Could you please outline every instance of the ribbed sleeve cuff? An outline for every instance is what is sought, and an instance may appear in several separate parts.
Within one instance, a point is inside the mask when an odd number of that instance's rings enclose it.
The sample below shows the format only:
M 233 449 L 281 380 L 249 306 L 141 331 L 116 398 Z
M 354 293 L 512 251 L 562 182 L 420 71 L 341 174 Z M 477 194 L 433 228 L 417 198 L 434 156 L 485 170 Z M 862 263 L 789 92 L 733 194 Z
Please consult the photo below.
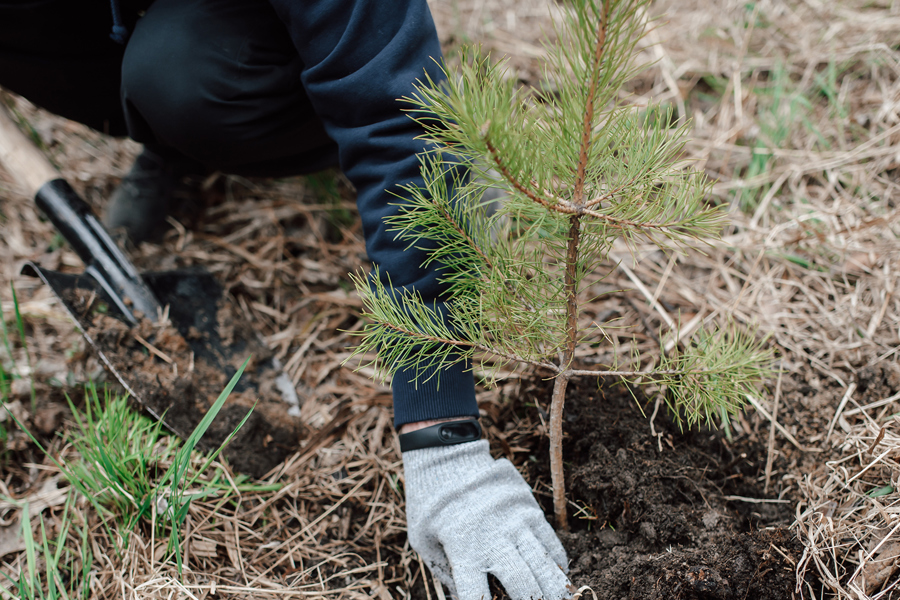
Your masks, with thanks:
M 427 420 L 467 416 L 478 417 L 479 413 L 475 395 L 474 378 L 470 368 L 465 363 L 461 362 L 436 373 L 432 370 L 417 374 L 414 370 L 400 371 L 393 376 L 392 383 L 394 414 L 394 425 L 398 428 L 404 424 Z

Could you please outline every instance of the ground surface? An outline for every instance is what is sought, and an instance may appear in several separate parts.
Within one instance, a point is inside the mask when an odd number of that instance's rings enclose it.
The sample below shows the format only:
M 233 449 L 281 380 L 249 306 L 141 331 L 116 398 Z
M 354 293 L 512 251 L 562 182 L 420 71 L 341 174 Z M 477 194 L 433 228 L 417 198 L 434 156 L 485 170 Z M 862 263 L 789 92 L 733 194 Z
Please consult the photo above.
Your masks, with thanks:
M 101 356 L 108 370 L 128 392 L 135 403 L 155 418 L 163 418 L 168 429 L 185 439 L 197 427 L 219 395 L 239 369 L 247 362 L 227 404 L 213 421 L 201 440 L 200 448 L 211 452 L 229 441 L 223 453 L 237 472 L 259 479 L 297 450 L 307 431 L 299 417 L 299 398 L 283 396 L 278 387 L 280 377 L 289 388 L 290 382 L 250 324 L 240 316 L 213 278 L 201 272 L 184 271 L 144 275 L 144 279 L 162 304 L 169 307 L 168 319 L 162 327 L 143 317 L 136 326 L 129 326 L 121 312 L 114 316 L 112 304 L 97 297 L 103 293 L 86 278 L 75 280 L 61 297 L 91 346 L 90 350 Z M 185 294 L 172 293 L 180 287 L 186 288 Z
M 683 436 L 667 416 L 657 417 L 655 438 L 646 427 L 647 419 L 631 395 L 620 387 L 599 389 L 585 382 L 571 399 L 567 424 L 570 498 L 575 505 L 584 507 L 565 541 L 573 560 L 572 575 L 576 584 L 589 585 L 602 598 L 789 599 L 796 584 L 795 567 L 803 550 L 788 528 L 793 517 L 791 502 L 767 497 L 759 480 L 764 470 L 765 447 L 745 435 L 728 442 L 720 432 L 696 431 Z
M 703 320 L 733 319 L 767 334 L 783 369 L 736 420 L 730 431 L 679 433 L 649 398 L 637 404 L 621 391 L 584 384 L 570 398 L 566 448 L 572 533 L 564 536 L 576 585 L 590 585 L 599 598 L 891 598 L 898 584 L 897 507 L 900 503 L 899 369 L 900 303 L 894 289 L 900 265 L 897 173 L 900 168 L 900 7 L 891 2 L 780 0 L 654 2 L 653 13 L 666 15 L 641 47 L 655 65 L 635 81 L 623 100 L 641 106 L 651 100 L 670 104 L 692 122 L 685 157 L 714 181 L 711 198 L 731 207 L 734 224 L 722 242 L 700 253 L 666 256 L 644 247 L 617 252 L 602 292 L 619 291 L 587 305 L 585 317 L 630 328 L 645 363 L 660 349 L 656 337 L 673 318 L 686 336 Z M 255 326 L 305 399 L 301 420 L 311 429 L 296 451 L 261 480 L 268 488 L 195 500 L 187 514 L 184 572 L 180 575 L 147 522 L 133 530 L 128 553 L 117 552 L 100 518 L 82 498 L 69 509 L 77 526 L 65 538 L 72 556 L 71 580 L 87 564 L 86 587 L 93 598 L 319 597 L 344 598 L 437 598 L 436 585 L 405 541 L 401 465 L 390 421 L 390 390 L 344 364 L 361 307 L 346 275 L 366 262 L 351 190 L 339 176 L 272 181 L 221 176 L 201 183 L 206 209 L 179 216 L 162 242 L 129 249 L 134 262 L 148 270 L 203 266 L 218 279 L 242 316 Z M 35 535 L 41 534 L 37 514 L 58 535 L 69 487 L 57 468 L 10 421 L 15 413 L 61 461 L 76 461 L 69 437 L 76 429 L 64 394 L 81 407 L 80 383 L 111 381 L 48 289 L 18 272 L 26 259 L 69 273 L 83 268 L 6 176 L 0 173 L 0 273 L 17 291 L 26 344 L 19 339 L 10 288 L 0 289 L 10 348 L 0 351 L 4 373 L 11 373 L 9 402 L 0 417 L 4 447 L 0 465 L 0 570 L 15 575 L 26 567 L 18 527 L 22 501 L 30 501 Z M 512 74 L 524 83 L 540 83 L 539 61 L 555 2 L 490 0 L 431 3 L 447 56 L 470 40 L 511 57 Z M 532 373 L 514 373 L 497 388 L 478 392 L 494 454 L 511 458 L 549 507 L 545 454 L 548 394 Z M 139 148 L 47 115 L 18 100 L 14 104 L 68 178 L 99 211 Z M 578 355 L 587 364 L 607 363 L 633 339 L 628 334 Z M 236 482 L 234 470 L 224 464 L 217 473 Z

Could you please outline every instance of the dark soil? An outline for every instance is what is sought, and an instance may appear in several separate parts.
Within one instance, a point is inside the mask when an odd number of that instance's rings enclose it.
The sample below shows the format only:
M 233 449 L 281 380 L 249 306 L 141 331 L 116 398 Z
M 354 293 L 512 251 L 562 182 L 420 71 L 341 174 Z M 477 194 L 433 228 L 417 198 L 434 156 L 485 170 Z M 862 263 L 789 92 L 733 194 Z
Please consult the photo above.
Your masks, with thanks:
M 183 438 L 191 434 L 247 357 L 252 357 L 235 389 L 201 439 L 199 448 L 209 451 L 222 445 L 252 408 L 247 421 L 234 436 L 223 453 L 235 470 L 258 478 L 282 463 L 296 448 L 307 432 L 298 417 L 287 414 L 289 407 L 274 382 L 280 371 L 269 352 L 208 275 L 172 277 L 148 276 L 147 280 L 169 312 L 169 322 L 154 323 L 146 319 L 132 327 L 116 316 L 112 308 L 83 277 L 62 294 L 64 302 L 107 367 L 141 406 L 155 418 L 162 418 L 168 427 Z M 199 289 L 193 289 L 197 281 L 203 282 Z
M 598 599 L 737 600 L 784 600 L 792 598 L 796 583 L 794 567 L 803 549 L 787 528 L 792 519 L 793 503 L 749 502 L 733 498 L 766 499 L 761 481 L 766 461 L 766 447 L 737 439 L 729 443 L 722 433 L 707 430 L 682 433 L 662 409 L 654 422 L 659 438 L 652 436 L 648 419 L 630 393 L 621 387 L 596 388 L 596 384 L 571 382 L 567 394 L 564 453 L 568 499 L 582 510 L 570 509 L 570 533 L 560 534 L 570 558 L 570 577 L 576 586 L 590 585 Z M 549 462 L 545 436 L 533 454 L 539 459 L 531 468 L 531 481 L 549 482 Z M 551 384 L 541 381 L 525 390 L 524 398 L 548 398 Z M 546 494 L 540 499 L 549 517 L 552 513 L 552 502 Z

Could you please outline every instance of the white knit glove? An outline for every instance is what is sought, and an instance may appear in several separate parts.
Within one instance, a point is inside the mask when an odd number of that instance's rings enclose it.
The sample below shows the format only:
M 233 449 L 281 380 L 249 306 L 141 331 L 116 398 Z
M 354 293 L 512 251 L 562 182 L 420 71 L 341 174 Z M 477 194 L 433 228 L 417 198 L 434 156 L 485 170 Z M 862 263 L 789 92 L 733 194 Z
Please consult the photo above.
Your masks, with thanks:
M 495 460 L 490 456 L 488 442 L 482 440 L 455 445 L 411 450 L 403 453 L 409 542 L 433 572 L 459 600 L 490 600 L 487 572 L 495 575 L 513 600 L 559 600 L 570 596 L 565 550 L 534 499 L 530 488 L 512 464 L 506 459 Z

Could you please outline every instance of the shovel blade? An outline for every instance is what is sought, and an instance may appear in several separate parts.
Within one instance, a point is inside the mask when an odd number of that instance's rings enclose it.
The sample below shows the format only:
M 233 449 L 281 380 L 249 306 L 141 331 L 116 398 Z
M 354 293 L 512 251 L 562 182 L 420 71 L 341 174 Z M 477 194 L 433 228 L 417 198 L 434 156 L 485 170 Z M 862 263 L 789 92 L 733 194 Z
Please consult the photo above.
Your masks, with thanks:
M 142 278 L 164 307 L 162 325 L 145 320 L 133 328 L 101 285 L 87 272 L 78 274 L 60 273 L 28 262 L 21 271 L 39 278 L 50 287 L 107 369 L 146 412 L 180 437 L 188 436 L 240 365 L 251 355 L 253 359 L 232 395 L 201 442 L 201 446 L 210 449 L 220 446 L 250 409 L 255 411 L 223 452 L 237 470 L 258 478 L 282 461 L 306 434 L 299 420 L 300 401 L 292 382 L 257 333 L 250 328 L 224 296 L 222 287 L 212 275 L 202 270 L 188 270 L 142 273 Z

